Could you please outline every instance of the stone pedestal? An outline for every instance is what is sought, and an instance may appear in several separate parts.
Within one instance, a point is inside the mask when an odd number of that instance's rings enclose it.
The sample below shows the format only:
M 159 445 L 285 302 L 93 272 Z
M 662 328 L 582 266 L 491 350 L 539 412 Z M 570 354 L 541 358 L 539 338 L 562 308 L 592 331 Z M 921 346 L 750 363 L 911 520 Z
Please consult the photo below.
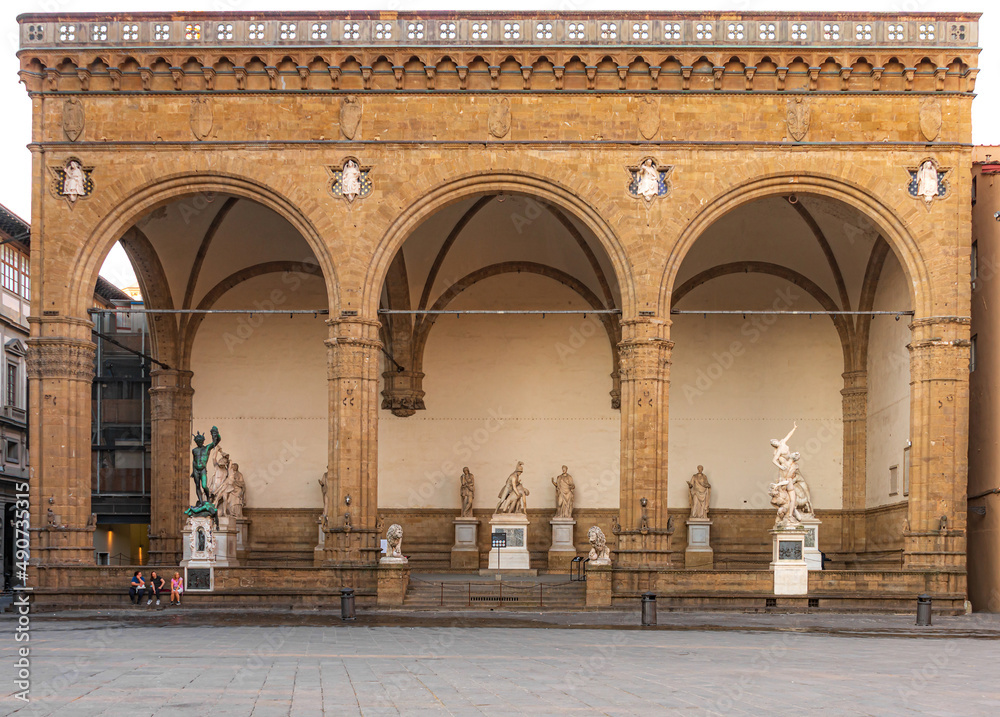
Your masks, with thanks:
M 497 532 L 506 532 L 506 548 L 490 548 L 488 567 L 490 571 L 522 570 L 530 570 L 530 558 L 527 546 L 527 530 L 529 523 L 526 514 L 494 514 L 490 521 L 491 534 Z
M 688 541 L 685 553 L 685 569 L 706 569 L 710 570 L 714 568 L 714 552 L 710 545 L 710 528 L 713 522 L 709 519 L 694 518 L 685 522 L 688 528 Z
M 237 558 L 241 558 L 240 553 L 244 553 L 248 548 L 249 543 L 248 538 L 248 534 L 250 519 L 243 517 L 233 519 L 235 523 L 237 532 L 236 541 Z
M 317 520 L 317 532 L 318 530 L 317 544 L 314 549 L 314 567 L 319 567 L 323 565 L 326 559 L 326 539 L 327 535 L 325 529 L 324 516 L 320 516 Z
M 803 556 L 808 566 L 808 570 L 823 570 L 822 554 L 819 548 L 819 537 L 818 533 L 821 522 L 818 518 L 806 518 L 801 521 L 803 527 L 806 531 L 803 550 Z
M 548 554 L 548 567 L 550 571 L 560 571 L 569 570 L 573 558 L 578 557 L 574 541 L 574 529 L 576 522 L 573 518 L 551 518 L 550 523 L 552 531 L 552 542 Z
M 186 592 L 212 591 L 214 587 L 214 567 L 219 564 L 217 557 L 218 549 L 217 537 L 219 533 L 214 526 L 214 521 L 210 516 L 200 515 L 188 519 L 182 532 L 183 557 L 179 564 L 184 570 L 184 584 Z M 232 546 L 235 552 L 235 539 Z
M 803 528 L 792 528 L 771 530 L 773 544 L 771 568 L 774 574 L 774 595 L 806 595 L 808 591 L 808 566 L 804 557 L 804 544 L 807 531 Z
M 377 603 L 378 607 L 399 607 L 403 605 L 408 586 L 410 571 L 406 558 L 393 558 L 383 557 L 380 561 L 378 568 Z
M 451 568 L 474 571 L 479 570 L 478 530 L 479 520 L 472 517 L 459 517 L 454 519 L 455 537 L 455 543 L 451 550 Z
M 586 569 L 586 607 L 610 607 L 612 603 L 612 568 L 610 564 L 600 564 L 596 565 L 588 563 Z

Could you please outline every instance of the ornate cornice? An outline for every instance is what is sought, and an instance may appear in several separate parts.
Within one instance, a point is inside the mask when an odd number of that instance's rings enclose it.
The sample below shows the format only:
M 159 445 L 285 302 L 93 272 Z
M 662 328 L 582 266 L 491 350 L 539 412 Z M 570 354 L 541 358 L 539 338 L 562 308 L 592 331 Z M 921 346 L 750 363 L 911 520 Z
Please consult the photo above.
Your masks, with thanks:
M 977 70 L 978 14 L 944 13 L 642 13 L 638 12 L 436 13 L 194 13 L 74 14 L 32 14 L 19 16 L 21 75 L 31 91 L 317 90 L 322 89 L 422 91 L 478 89 L 512 91 L 539 89 L 664 90 L 676 74 L 679 90 L 716 90 L 831 89 L 842 91 L 887 89 L 888 79 L 898 77 L 899 90 L 972 92 Z

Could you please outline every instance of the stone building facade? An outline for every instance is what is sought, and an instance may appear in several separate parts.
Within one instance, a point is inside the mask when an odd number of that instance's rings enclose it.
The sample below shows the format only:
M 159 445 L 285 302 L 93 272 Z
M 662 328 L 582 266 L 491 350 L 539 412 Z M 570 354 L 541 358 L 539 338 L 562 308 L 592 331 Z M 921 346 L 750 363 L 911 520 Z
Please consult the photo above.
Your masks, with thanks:
M 976 14 L 378 13 L 185 14 L 26 15 L 19 18 L 21 78 L 33 100 L 33 297 L 29 357 L 37 467 L 32 523 L 41 590 L 95 585 L 89 491 L 73 489 L 89 472 L 86 449 L 93 356 L 88 310 L 99 267 L 114 241 L 122 242 L 139 276 L 159 368 L 152 373 L 151 562 L 172 566 L 180 555 L 181 510 L 190 503 L 190 435 L 216 425 L 247 478 L 248 547 L 241 566 L 218 574 L 216 588 L 307 590 L 315 563 L 326 582 L 374 590 L 381 523 L 403 524 L 414 567 L 441 569 L 448 564 L 462 466 L 478 476 L 475 514 L 486 524 L 495 492 L 518 459 L 526 461 L 532 560 L 544 570 L 554 503 L 548 481 L 567 463 L 578 485 L 576 544 L 585 553 L 587 526 L 601 525 L 613 550 L 612 593 L 622 600 L 650 587 L 694 600 L 761 593 L 768 577 L 770 440 L 795 423 L 831 569 L 810 577 L 810 590 L 832 605 L 858 600 L 890 606 L 926 589 L 957 609 L 966 597 L 971 113 L 978 58 Z M 687 480 L 701 463 L 713 484 L 714 570 L 681 571 Z M 67 527 L 45 528 L 43 499 L 53 498 Z M 425 313 L 518 310 L 517 315 Z

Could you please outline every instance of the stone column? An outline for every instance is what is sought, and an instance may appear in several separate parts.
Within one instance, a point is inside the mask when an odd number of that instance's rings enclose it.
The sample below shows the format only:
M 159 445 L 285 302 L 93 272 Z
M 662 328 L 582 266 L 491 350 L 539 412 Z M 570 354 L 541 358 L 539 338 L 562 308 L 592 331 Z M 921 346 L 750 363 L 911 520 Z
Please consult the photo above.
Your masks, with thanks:
M 908 514 L 909 530 L 904 532 L 904 569 L 954 569 L 964 572 L 966 548 L 968 441 L 968 405 L 969 319 L 960 317 L 935 317 L 914 320 L 909 348 L 911 359 L 911 454 Z
M 191 384 L 192 372 L 175 369 L 157 369 L 150 372 L 152 385 L 149 391 L 151 408 L 151 449 L 152 471 L 150 488 L 151 504 L 150 527 L 150 563 L 154 565 L 176 564 L 182 555 L 181 534 L 186 519 L 182 512 L 190 504 L 189 495 L 192 483 L 191 447 L 192 391 Z
M 867 482 L 866 449 L 867 443 L 867 370 L 858 370 L 843 373 L 844 386 L 842 390 L 843 422 L 843 469 L 842 504 L 843 516 L 841 541 L 842 551 L 856 556 L 866 550 L 866 521 L 865 517 Z
M 330 337 L 327 341 L 330 413 L 329 469 L 326 512 L 329 518 L 325 543 L 325 562 L 343 565 L 376 565 L 379 555 L 379 536 L 377 530 L 377 460 L 378 381 L 382 344 L 378 339 L 379 321 L 354 317 L 329 320 Z
M 47 565 L 94 565 L 93 535 L 94 527 L 91 522 L 91 397 L 96 346 L 90 339 L 91 321 L 63 317 L 47 320 L 31 317 L 32 337 L 28 340 L 27 371 L 29 387 L 29 426 L 31 441 L 31 563 Z
M 666 566 L 670 558 L 668 527 L 667 488 L 667 450 L 669 366 L 672 343 L 666 339 L 669 323 L 650 319 L 628 319 L 622 321 L 622 340 L 620 344 L 621 406 L 621 477 L 619 514 L 620 530 L 615 558 L 619 564 Z

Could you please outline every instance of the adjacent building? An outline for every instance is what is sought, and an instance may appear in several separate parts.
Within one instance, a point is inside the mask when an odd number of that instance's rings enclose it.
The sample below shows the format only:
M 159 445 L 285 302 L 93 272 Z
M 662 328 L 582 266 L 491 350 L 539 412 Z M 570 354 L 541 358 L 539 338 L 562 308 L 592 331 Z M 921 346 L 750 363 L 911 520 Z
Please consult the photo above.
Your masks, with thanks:
M 28 465 L 26 343 L 29 335 L 28 316 L 30 312 L 31 289 L 29 265 L 30 243 L 30 228 L 28 223 L 0 204 L 0 269 L 3 273 L 0 288 L 0 344 L 3 353 L 0 359 L 0 375 L 2 379 L 0 407 L 0 500 L 3 510 L 3 527 L 0 531 L 0 552 L 3 562 L 3 588 L 11 585 L 15 542 L 13 526 L 17 486 L 28 478 Z

